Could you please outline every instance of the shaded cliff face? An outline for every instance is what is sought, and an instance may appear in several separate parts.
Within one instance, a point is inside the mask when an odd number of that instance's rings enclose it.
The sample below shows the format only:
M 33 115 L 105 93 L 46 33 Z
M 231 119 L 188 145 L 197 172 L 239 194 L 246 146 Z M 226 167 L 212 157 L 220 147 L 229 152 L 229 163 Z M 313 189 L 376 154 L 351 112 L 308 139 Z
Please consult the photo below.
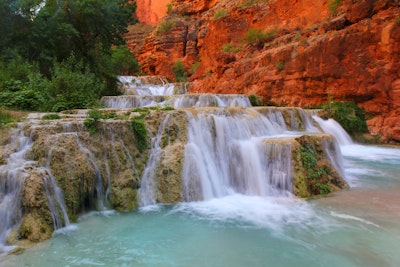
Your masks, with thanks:
M 381 135 L 384 141 L 400 141 L 400 127 L 397 122 L 400 118 L 400 22 L 399 9 L 396 1 L 372 0 L 353 1 L 341 0 L 337 6 L 327 1 L 292 0 L 274 1 L 221 0 L 217 1 L 180 1 L 176 0 L 171 2 L 171 9 L 168 16 L 159 22 L 153 32 L 147 35 L 141 48 L 135 51 L 144 73 L 168 76 L 173 79 L 171 67 L 178 59 L 183 61 L 192 82 L 190 92 L 231 93 L 255 94 L 262 96 L 269 104 L 287 106 L 313 106 L 333 100 L 350 100 L 365 108 L 372 117 L 367 121 L 372 134 Z M 201 64 L 196 68 L 192 68 L 196 62 Z

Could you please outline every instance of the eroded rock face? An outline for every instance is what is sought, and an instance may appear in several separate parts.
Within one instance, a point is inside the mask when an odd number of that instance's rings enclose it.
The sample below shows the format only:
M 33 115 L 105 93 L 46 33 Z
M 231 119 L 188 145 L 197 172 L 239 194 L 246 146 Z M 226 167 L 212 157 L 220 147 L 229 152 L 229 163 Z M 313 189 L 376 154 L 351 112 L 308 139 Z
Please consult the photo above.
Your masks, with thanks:
M 191 93 L 240 93 L 261 95 L 269 104 L 304 107 L 313 106 L 333 100 L 350 100 L 365 108 L 372 118 L 368 122 L 369 129 L 372 134 L 381 135 L 383 141 L 400 141 L 400 129 L 397 122 L 400 118 L 399 98 L 400 86 L 400 32 L 398 2 L 384 0 L 340 1 L 339 5 L 331 7 L 327 1 L 292 0 L 278 1 L 253 1 L 253 5 L 248 1 L 233 0 L 204 1 L 186 1 L 176 0 L 171 2 L 173 8 L 170 16 L 165 17 L 157 26 L 169 24 L 169 28 L 148 35 L 141 50 L 136 52 L 144 73 L 163 75 L 173 79 L 171 67 L 178 59 L 183 61 L 188 72 L 195 62 L 201 63 L 191 76 Z M 250 29 L 260 29 L 268 36 L 261 41 L 249 42 L 246 38 Z

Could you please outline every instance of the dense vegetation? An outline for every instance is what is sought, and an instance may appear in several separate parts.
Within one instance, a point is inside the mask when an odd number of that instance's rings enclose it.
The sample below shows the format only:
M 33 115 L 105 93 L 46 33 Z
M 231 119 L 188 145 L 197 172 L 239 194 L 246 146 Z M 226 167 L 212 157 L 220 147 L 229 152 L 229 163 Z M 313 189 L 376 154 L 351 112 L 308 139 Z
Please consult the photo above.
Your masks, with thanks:
M 332 118 L 336 120 L 348 133 L 354 137 L 368 132 L 368 126 L 367 128 L 365 109 L 358 107 L 356 103 L 348 101 L 349 102 L 333 102 L 321 106 L 325 111 L 327 116 Z
M 126 31 L 128 25 L 135 22 L 132 16 L 136 7 L 135 3 L 131 3 L 127 0 L 66 0 L 62 1 L 52 0 L 0 0 L 0 106 L 10 108 L 30 110 L 53 111 L 77 108 L 85 108 L 96 103 L 101 95 L 117 95 L 117 82 L 116 75 L 136 72 L 140 69 L 133 55 L 123 46 L 125 41 L 122 36 Z

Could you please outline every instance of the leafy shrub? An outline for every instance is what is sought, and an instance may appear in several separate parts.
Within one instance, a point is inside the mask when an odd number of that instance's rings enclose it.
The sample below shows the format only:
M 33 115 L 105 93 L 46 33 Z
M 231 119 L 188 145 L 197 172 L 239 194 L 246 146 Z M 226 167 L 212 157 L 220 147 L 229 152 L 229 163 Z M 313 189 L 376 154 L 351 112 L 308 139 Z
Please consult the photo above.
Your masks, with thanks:
M 111 67 L 114 72 L 120 75 L 128 75 L 136 73 L 140 71 L 140 66 L 136 59 L 135 55 L 125 46 L 118 46 L 114 48 L 112 48 L 111 63 Z
M 43 116 L 42 117 L 43 120 L 55 120 L 60 119 L 60 116 L 58 114 L 54 113 L 49 113 L 51 114 L 47 114 Z
M 340 5 L 341 0 L 331 0 L 333 1 L 329 2 L 328 7 L 329 10 L 332 15 L 337 15 L 338 11 L 337 10 L 339 3 Z
M 284 61 L 279 61 L 276 66 L 277 69 L 279 70 L 283 70 L 285 65 Z
M 249 95 L 249 100 L 252 106 L 264 106 L 265 104 L 262 98 L 253 94 Z
M 148 135 L 146 127 L 142 117 L 138 116 L 132 119 L 131 123 L 131 127 L 133 131 L 136 142 L 136 144 L 140 152 L 141 152 L 148 148 L 149 144 Z
M 166 111 L 175 110 L 174 107 L 168 106 L 163 107 L 161 110 Z
M 269 32 L 264 32 L 260 29 L 256 28 L 252 28 L 246 33 L 245 38 L 245 40 L 250 44 L 260 47 L 268 40 L 272 38 L 276 34 L 276 30 L 268 31 Z
M 0 126 L 14 121 L 14 119 L 12 115 L 8 112 L 0 108 Z
M 314 181 L 309 183 L 310 188 L 313 192 L 317 191 L 320 194 L 327 194 L 331 192 L 329 185 L 323 182 L 324 180 L 326 183 L 326 178 L 323 178 L 329 175 L 330 171 L 329 167 L 325 165 L 321 166 L 318 166 L 318 159 L 317 154 L 311 144 L 305 144 L 300 147 L 300 151 L 301 159 L 303 166 L 306 172 L 305 174 L 307 178 Z
M 105 83 L 98 78 L 93 72 L 80 61 L 77 61 L 73 55 L 69 59 L 61 63 L 55 65 L 54 71 L 51 82 L 51 92 L 48 110 L 58 112 L 62 110 L 85 108 L 96 103 L 100 97 L 102 91 L 106 88 Z
M 231 43 L 223 44 L 221 48 L 222 52 L 230 53 L 231 52 L 236 53 L 241 51 L 242 49 L 242 47 L 238 46 L 236 46 L 233 42 L 229 42 Z
M 173 66 L 172 65 L 171 69 L 174 75 L 176 81 L 179 82 L 183 82 L 187 81 L 187 77 L 188 75 L 185 69 L 183 62 L 179 60 L 177 60 Z
M 92 109 L 87 112 L 87 117 L 84 121 L 84 125 L 88 128 L 90 134 L 93 134 L 97 132 L 98 124 L 99 124 L 99 120 L 103 118 L 103 112 L 97 109 Z
M 369 132 L 366 121 L 365 110 L 362 108 L 358 107 L 356 103 L 352 102 L 333 102 L 321 106 L 327 113 L 329 118 L 330 117 L 336 120 L 349 134 L 354 136 Z
M 176 22 L 173 20 L 166 20 L 159 23 L 156 32 L 155 30 L 155 35 L 159 36 L 168 32 L 176 25 Z
M 201 63 L 198 61 L 196 61 L 190 68 L 190 74 L 194 74 L 199 66 L 200 66 Z

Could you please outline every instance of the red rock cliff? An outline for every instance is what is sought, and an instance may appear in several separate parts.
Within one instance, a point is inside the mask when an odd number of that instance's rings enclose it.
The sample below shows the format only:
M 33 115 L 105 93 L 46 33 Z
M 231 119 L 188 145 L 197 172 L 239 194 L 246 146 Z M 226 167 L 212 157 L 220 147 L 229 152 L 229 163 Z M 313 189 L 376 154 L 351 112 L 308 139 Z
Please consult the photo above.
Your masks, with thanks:
M 137 5 L 136 14 L 137 17 L 140 22 L 145 23 L 150 25 L 154 25 L 158 23 L 161 19 L 167 15 L 167 8 L 168 4 L 170 4 L 172 0 L 136 0 Z
M 330 100 L 351 100 L 363 107 L 373 116 L 368 122 L 371 133 L 383 136 L 384 141 L 400 141 L 400 15 L 397 1 L 373 0 L 343 0 L 336 5 L 323 0 L 198 0 L 194 1 L 172 0 L 169 15 L 159 22 L 153 32 L 147 35 L 143 45 L 136 53 L 144 73 L 162 75 L 174 78 L 170 68 L 178 59 L 184 62 L 188 72 L 192 71 L 190 78 L 192 92 L 230 93 L 240 93 L 261 95 L 269 104 L 280 105 L 292 105 L 304 107 L 325 103 Z M 193 68 L 195 62 L 201 63 L 197 69 Z

